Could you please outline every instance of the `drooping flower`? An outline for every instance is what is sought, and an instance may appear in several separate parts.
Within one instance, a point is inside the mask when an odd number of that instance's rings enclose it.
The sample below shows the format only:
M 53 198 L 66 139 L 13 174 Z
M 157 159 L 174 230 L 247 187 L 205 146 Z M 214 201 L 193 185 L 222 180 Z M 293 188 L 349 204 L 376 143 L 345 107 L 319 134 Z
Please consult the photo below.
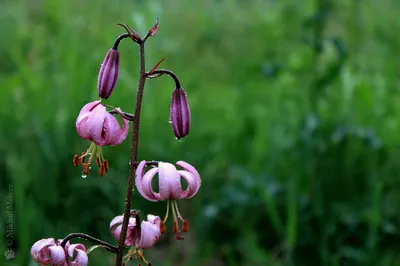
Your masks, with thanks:
M 129 218 L 127 233 L 125 240 L 125 246 L 129 247 L 131 246 L 135 243 L 137 230 L 136 232 L 136 222 L 135 218 Z M 119 241 L 123 220 L 123 215 L 121 215 L 116 217 L 111 221 L 110 226 L 110 230 L 116 240 Z
M 69 258 L 67 262 L 68 265 L 75 266 L 86 266 L 88 263 L 88 257 L 86 253 L 86 249 L 84 245 L 82 244 L 72 244 L 65 248 L 68 254 Z
M 124 258 L 129 259 L 133 255 L 139 260 L 149 264 L 146 260 L 144 256 L 144 249 L 150 249 L 156 244 L 160 237 L 161 233 L 160 229 L 161 223 L 160 217 L 152 215 L 147 215 L 147 221 L 140 222 L 140 219 L 138 213 L 135 213 L 135 218 L 130 217 L 129 220 L 127 233 L 125 241 L 125 246 L 131 246 L 132 248 Z M 110 226 L 110 230 L 116 240 L 119 241 L 123 220 L 123 215 L 121 215 L 116 217 L 111 221 Z
M 66 244 L 64 249 L 61 245 L 62 239 L 56 241 L 52 238 L 38 240 L 32 247 L 30 253 L 32 259 L 40 265 L 69 266 L 86 266 L 88 263 L 88 258 L 86 252 L 86 248 L 81 244 L 70 244 L 69 241 Z
M 61 265 L 59 266 L 64 266 L 66 262 L 65 250 L 61 246 L 56 244 L 55 240 L 52 237 L 47 239 L 43 239 L 35 242 L 31 248 L 30 254 L 33 260 L 40 265 L 48 265 L 50 264 L 56 266 Z
M 180 235 L 180 230 L 178 226 L 178 218 L 182 223 L 182 232 L 188 232 L 188 223 L 182 216 L 179 211 L 178 205 L 176 199 L 188 199 L 196 195 L 201 185 L 201 180 L 199 174 L 195 168 L 186 162 L 178 161 L 176 164 L 185 170 L 177 170 L 173 164 L 163 162 L 159 162 L 157 167 L 151 169 L 144 174 L 146 163 L 145 161 L 140 162 L 136 171 L 136 175 L 135 182 L 137 189 L 142 196 L 148 200 L 156 202 L 159 201 L 167 200 L 167 209 L 165 218 L 160 224 L 161 232 L 165 233 L 165 227 L 164 225 L 167 220 L 170 208 L 171 208 L 174 220 L 173 225 L 173 229 L 176 234 L 176 238 L 180 240 L 184 238 Z M 158 184 L 159 192 L 155 192 L 152 188 L 152 180 L 156 173 L 158 173 L 159 180 Z M 187 183 L 186 191 L 182 189 L 181 178 L 185 179 Z
M 125 246 L 134 246 L 138 249 L 150 249 L 158 241 L 161 234 L 160 229 L 161 220 L 160 217 L 152 215 L 147 215 L 147 221 L 144 220 L 140 223 L 140 227 L 137 226 L 137 221 L 141 221 L 137 218 L 129 218 L 128 227 L 127 233 L 125 241 Z M 121 215 L 116 217 L 111 221 L 110 226 L 110 230 L 116 240 L 119 241 L 123 220 L 123 215 Z
M 173 91 L 171 103 L 170 108 L 170 119 L 172 126 L 173 132 L 177 139 L 181 139 L 188 135 L 190 128 L 190 109 L 187 98 L 187 95 L 183 88 L 175 88 Z
M 105 99 L 109 98 L 115 87 L 118 79 L 119 71 L 119 51 L 113 47 L 108 51 L 99 71 L 98 82 L 98 93 L 99 97 Z
M 101 104 L 100 101 L 96 101 L 86 104 L 81 110 L 76 121 L 76 128 L 78 133 L 81 138 L 92 141 L 91 144 L 85 153 L 83 151 L 81 156 L 75 155 L 73 161 L 75 167 L 80 163 L 83 168 L 82 178 L 88 175 L 94 157 L 99 168 L 100 176 L 104 176 L 104 172 L 108 172 L 108 161 L 104 159 L 102 152 L 102 146 L 112 146 L 120 144 L 127 136 L 129 128 L 129 121 L 122 116 L 121 116 L 123 123 L 123 128 L 121 129 L 119 122 L 113 115 L 106 111 L 106 107 Z M 115 108 L 114 111 L 119 114 L 122 113 L 121 108 Z M 86 164 L 85 160 L 86 156 L 90 156 Z

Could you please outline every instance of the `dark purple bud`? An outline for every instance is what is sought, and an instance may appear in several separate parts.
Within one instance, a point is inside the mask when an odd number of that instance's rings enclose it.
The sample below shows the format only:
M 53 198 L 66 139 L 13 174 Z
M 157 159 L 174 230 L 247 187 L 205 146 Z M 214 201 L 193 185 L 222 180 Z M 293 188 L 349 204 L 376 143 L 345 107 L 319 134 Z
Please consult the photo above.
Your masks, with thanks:
M 183 88 L 175 88 L 173 91 L 171 104 L 170 109 L 170 121 L 172 125 L 173 132 L 177 139 L 180 139 L 188 135 L 190 128 L 190 110 L 188 102 L 186 93 Z
M 108 51 L 108 52 L 101 66 L 98 78 L 98 93 L 99 97 L 105 99 L 109 98 L 116 85 L 119 73 L 119 51 L 113 48 Z

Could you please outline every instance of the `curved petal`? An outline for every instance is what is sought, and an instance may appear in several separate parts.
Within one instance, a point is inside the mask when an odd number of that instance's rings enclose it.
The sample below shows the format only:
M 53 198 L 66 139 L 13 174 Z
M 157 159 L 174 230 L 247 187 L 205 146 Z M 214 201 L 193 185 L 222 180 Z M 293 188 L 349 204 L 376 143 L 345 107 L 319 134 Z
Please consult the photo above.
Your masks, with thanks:
M 194 196 L 197 192 L 199 188 L 193 175 L 190 173 L 186 171 L 182 170 L 178 170 L 178 173 L 187 181 L 188 185 L 187 189 L 181 193 L 181 198 L 185 198 L 188 199 Z
M 164 200 L 172 198 L 174 199 L 178 199 L 181 197 L 182 191 L 181 183 L 179 174 L 176 169 L 175 166 L 169 163 L 160 162 L 158 165 L 159 167 L 159 191 L 160 197 L 163 201 Z
M 141 249 L 148 249 L 152 247 L 159 240 L 161 233 L 159 225 L 154 224 L 148 221 L 142 221 L 141 226 L 141 236 L 140 240 L 135 244 L 136 248 Z
M 151 201 L 155 202 L 160 200 L 161 199 L 162 201 L 162 198 L 160 198 L 160 194 L 153 191 L 152 186 L 152 180 L 157 172 L 159 171 L 159 168 L 152 168 L 143 176 L 142 181 L 142 191 L 141 195 L 148 200 Z
M 123 220 L 123 215 L 119 215 L 121 216 L 117 216 L 114 218 L 113 219 L 110 223 L 110 231 L 113 232 L 113 229 L 114 231 L 116 225 L 122 224 Z
M 135 177 L 135 185 L 140 194 L 143 195 L 142 184 L 142 179 L 144 175 L 144 170 L 146 165 L 146 161 L 144 160 L 140 162 L 136 170 Z
M 119 241 L 123 220 L 123 215 L 121 215 L 116 217 L 111 221 L 110 226 L 110 230 L 116 240 Z M 134 231 L 136 227 L 136 219 L 132 218 L 129 218 L 127 235 L 125 240 L 125 244 L 126 246 L 130 246 L 134 243 L 135 239 L 135 233 Z
M 87 120 L 90 114 L 91 113 L 85 113 L 85 114 L 78 116 L 77 120 L 76 121 L 76 129 L 79 136 L 84 139 L 89 139 L 90 135 L 90 129 L 87 124 Z
M 54 246 L 55 242 L 53 238 L 49 238 L 47 239 L 42 239 L 34 243 L 32 247 L 31 248 L 30 254 L 33 260 L 39 264 L 48 264 L 50 263 L 50 259 L 48 256 L 48 247 L 50 246 Z
M 101 101 L 95 101 L 93 102 L 87 103 L 80 111 L 80 112 L 76 120 L 76 129 L 79 135 L 84 139 L 89 139 L 90 137 L 90 128 L 87 123 L 87 120 L 91 114 L 93 109 L 99 105 Z
M 104 122 L 105 116 L 107 113 L 106 108 L 102 105 L 97 105 L 92 111 L 89 117 L 87 118 L 86 123 L 90 130 L 90 135 L 89 139 L 93 141 L 94 143 L 98 145 L 103 146 L 105 142 L 105 136 L 107 133 L 103 130 L 104 128 Z
M 86 266 L 88 263 L 88 258 L 86 253 L 86 249 L 84 245 L 80 244 L 73 244 L 69 246 L 68 250 L 68 254 L 70 258 L 69 262 L 68 260 L 68 265 L 75 266 Z M 76 256 L 74 256 L 75 254 L 76 252 Z
M 191 165 L 183 161 L 178 161 L 176 164 L 181 167 L 183 168 L 192 175 L 196 183 L 197 188 L 196 189 L 192 196 L 188 196 L 189 198 L 195 195 L 198 191 L 201 185 L 201 179 L 199 174 L 197 170 Z
M 66 261 L 64 249 L 60 246 L 51 246 L 49 248 L 50 264 L 56 266 L 64 266 Z
M 83 106 L 81 110 L 80 109 L 79 117 L 82 114 L 84 114 L 92 111 L 96 106 L 100 104 L 101 101 L 99 100 L 91 102 L 90 102 Z
M 119 144 L 126 139 L 127 136 L 129 131 L 129 121 L 127 119 L 123 118 L 122 117 L 123 125 L 122 129 L 119 130 L 119 134 L 117 134 L 115 139 L 114 142 L 115 144 L 113 145 L 117 145 Z M 123 111 L 119 108 L 115 108 L 120 112 L 122 112 Z
M 116 145 L 115 139 L 118 137 L 120 129 L 120 126 L 117 119 L 111 114 L 107 112 L 105 115 L 103 129 L 105 133 L 104 138 L 105 136 L 104 144 L 113 146 Z
M 159 226 L 160 226 L 161 222 L 161 218 L 158 216 L 153 215 L 149 214 L 148 216 L 147 214 L 147 219 L 150 223 L 155 224 Z

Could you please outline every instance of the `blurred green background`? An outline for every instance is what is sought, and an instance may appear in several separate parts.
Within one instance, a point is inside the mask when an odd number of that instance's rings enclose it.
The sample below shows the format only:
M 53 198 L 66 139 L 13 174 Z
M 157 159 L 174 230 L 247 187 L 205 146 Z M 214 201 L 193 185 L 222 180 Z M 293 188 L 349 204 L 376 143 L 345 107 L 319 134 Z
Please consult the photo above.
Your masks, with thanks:
M 400 2 L 391 0 L 293 0 L 111 1 L 2 0 L 0 4 L 0 171 L 1 175 L 0 198 L 4 199 L 0 242 L 1 252 L 9 245 L 17 253 L 12 261 L 0 255 L 0 265 L 34 265 L 28 253 L 34 241 L 47 237 L 62 238 L 72 232 L 84 232 L 115 244 L 107 226 L 112 218 L 122 213 L 128 172 L 130 139 L 115 147 L 105 147 L 104 152 L 110 164 L 110 172 L 101 179 L 94 168 L 88 178 L 82 180 L 80 170 L 72 165 L 73 155 L 85 150 L 90 143 L 79 138 L 75 130 L 75 120 L 80 109 L 85 103 L 97 99 L 97 76 L 100 64 L 116 37 L 125 31 L 116 23 L 127 23 L 142 35 L 160 18 L 160 29 L 157 36 L 148 40 L 146 61 L 148 69 L 164 56 L 168 59 L 161 65 L 178 74 L 188 95 L 192 113 L 192 125 L 190 135 L 181 142 L 175 140 L 168 120 L 173 81 L 164 76 L 147 82 L 142 113 L 139 159 L 170 161 L 184 160 L 194 165 L 202 175 L 202 188 L 192 200 L 180 201 L 181 212 L 189 220 L 191 228 L 183 242 L 175 241 L 170 222 L 166 225 L 169 232 L 146 256 L 155 265 L 277 265 L 400 265 L 400 141 L 399 94 L 400 71 Z M 138 76 L 138 46 L 129 40 L 121 42 L 121 73 L 114 95 L 106 102 L 133 113 Z M 135 192 L 132 207 L 164 217 L 166 202 L 150 203 Z M 89 255 L 89 265 L 113 265 L 114 257 L 105 251 L 97 249 Z M 12 234 L 7 237 L 8 224 L 12 224 Z

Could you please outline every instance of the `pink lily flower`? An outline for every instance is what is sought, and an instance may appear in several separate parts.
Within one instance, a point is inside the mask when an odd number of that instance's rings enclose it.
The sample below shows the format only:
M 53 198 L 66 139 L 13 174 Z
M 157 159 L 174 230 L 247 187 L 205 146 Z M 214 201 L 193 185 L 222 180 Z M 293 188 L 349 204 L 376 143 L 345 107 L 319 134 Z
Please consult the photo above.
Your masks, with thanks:
M 33 260 L 40 265 L 49 265 L 49 264 L 57 266 L 64 266 L 66 263 L 66 258 L 64 249 L 59 245 L 58 246 L 53 238 L 49 238 L 47 239 L 43 239 L 35 242 L 31 248 L 30 254 Z
M 127 235 L 125 241 L 125 246 L 133 246 L 132 248 L 125 257 L 129 259 L 133 254 L 137 259 L 149 264 L 146 260 L 144 256 L 144 249 L 149 249 L 155 245 L 158 241 L 160 237 L 161 233 L 160 229 L 161 223 L 160 217 L 152 215 L 147 215 L 147 221 L 140 222 L 140 219 L 138 213 L 135 213 L 135 218 L 129 218 Z M 123 215 L 121 215 L 116 217 L 111 221 L 110 226 L 110 230 L 116 240 L 119 241 L 123 220 Z
M 171 207 L 174 221 L 173 226 L 173 230 L 178 240 L 182 240 L 183 238 L 180 233 L 178 225 L 178 218 L 182 223 L 182 232 L 188 232 L 188 223 L 182 216 L 179 211 L 178 205 L 176 199 L 189 199 L 196 195 L 201 185 L 201 180 L 199 174 L 195 168 L 186 162 L 178 161 L 176 164 L 185 170 L 177 170 L 173 164 L 163 162 L 159 162 L 157 167 L 151 169 L 144 174 L 146 164 L 146 160 L 139 163 L 136 173 L 135 183 L 138 191 L 147 200 L 156 202 L 159 201 L 167 200 L 167 209 L 165 218 L 160 224 L 161 232 L 165 234 L 165 224 L 168 218 L 169 210 Z M 152 180 L 157 172 L 158 173 L 159 179 L 159 192 L 154 192 L 152 188 Z M 186 190 L 182 190 L 181 178 L 185 179 L 188 185 Z
M 86 266 L 88 263 L 88 258 L 86 252 L 86 248 L 81 244 L 70 244 L 68 240 L 65 246 L 65 250 L 61 245 L 62 239 L 56 241 L 52 238 L 38 240 L 32 247 L 30 253 L 32 259 L 40 265 L 65 266 Z M 66 258 L 68 254 L 69 258 Z
M 92 141 L 90 146 L 85 153 L 83 151 L 81 156 L 75 155 L 73 160 L 74 166 L 78 166 L 79 162 L 83 168 L 82 178 L 88 175 L 93 159 L 96 158 L 96 162 L 99 167 L 100 176 L 104 176 L 104 172 L 108 172 L 108 162 L 104 157 L 102 151 L 102 147 L 107 145 L 112 146 L 120 144 L 127 136 L 129 128 L 129 121 L 121 115 L 123 122 L 122 130 L 117 119 L 111 114 L 107 112 L 106 107 L 101 104 L 100 101 L 96 101 L 86 104 L 81 110 L 76 121 L 76 128 L 78 133 L 81 138 Z M 113 109 L 118 113 L 122 113 L 120 108 Z M 85 163 L 85 156 L 89 156 L 89 161 Z

